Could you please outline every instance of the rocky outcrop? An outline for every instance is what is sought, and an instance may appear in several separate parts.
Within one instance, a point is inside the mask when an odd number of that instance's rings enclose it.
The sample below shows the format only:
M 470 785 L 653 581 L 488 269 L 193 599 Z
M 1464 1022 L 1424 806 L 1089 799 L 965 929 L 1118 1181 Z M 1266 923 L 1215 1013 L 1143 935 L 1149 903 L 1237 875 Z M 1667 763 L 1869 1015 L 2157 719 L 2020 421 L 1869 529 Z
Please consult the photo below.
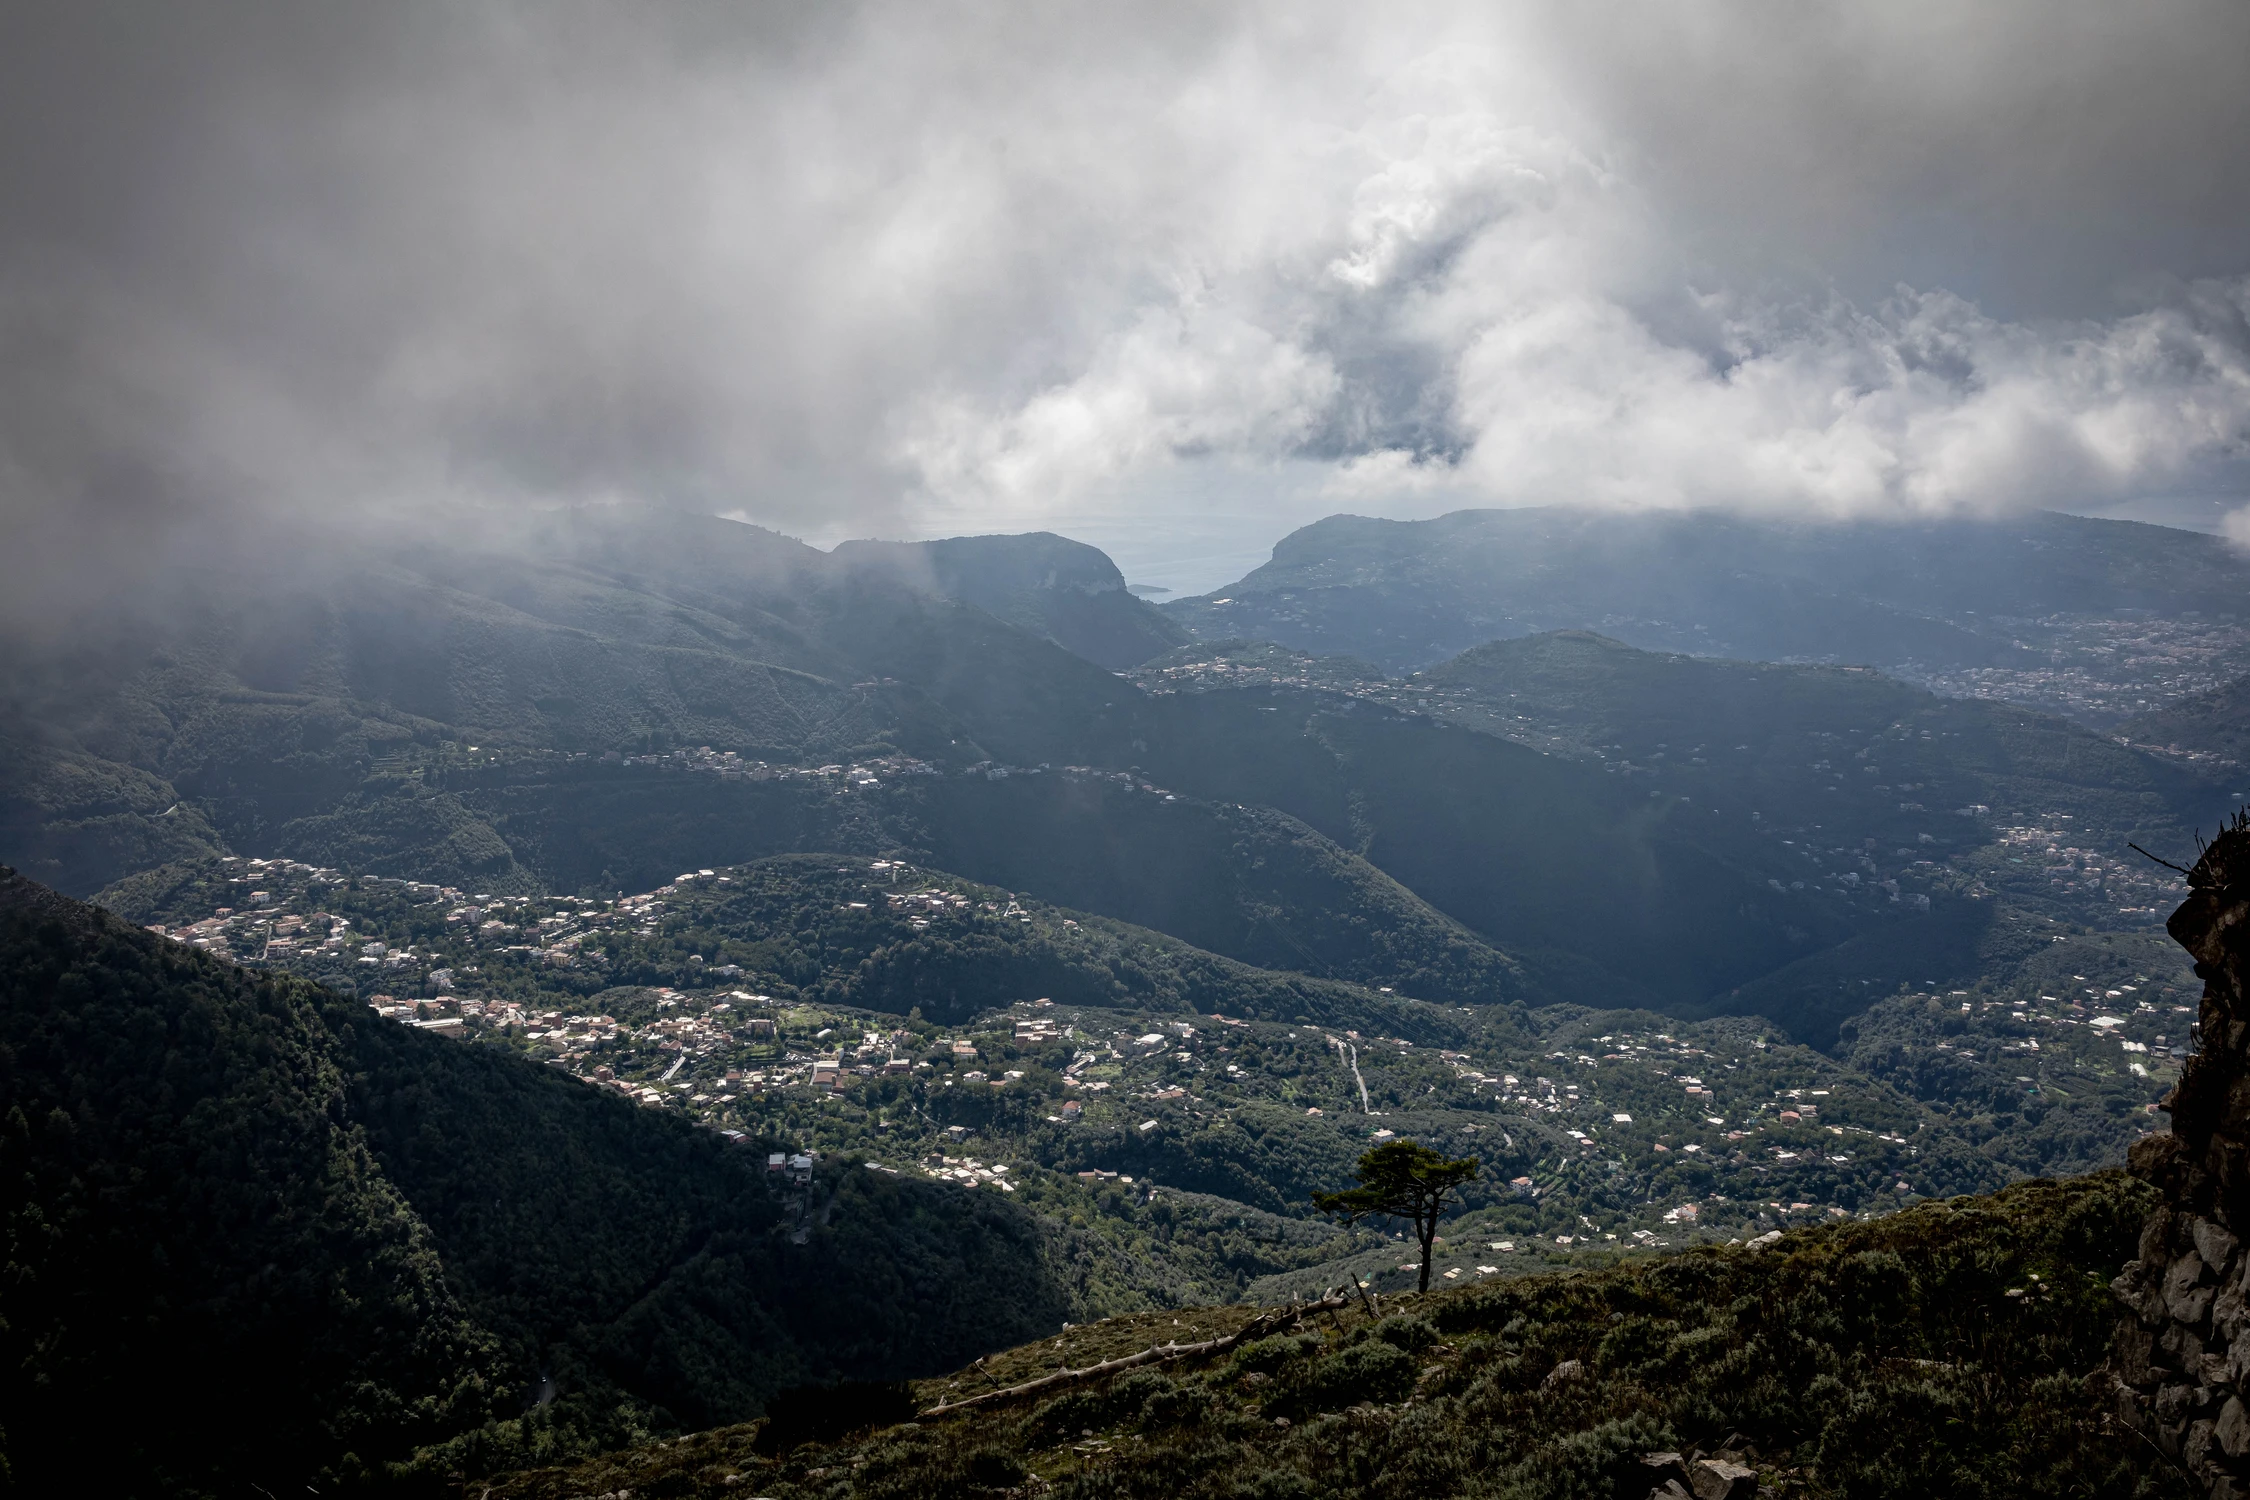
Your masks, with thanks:
M 1747 1455 L 1735 1449 L 1725 1449 L 1711 1457 L 1691 1456 L 1672 1451 L 1645 1454 L 1641 1461 L 1643 1477 L 1654 1482 L 1647 1500 L 1754 1500 L 1758 1495 L 1777 1493 L 1759 1488 L 1756 1470 L 1741 1461 Z
M 2250 952 L 2250 819 L 2239 816 L 2206 850 L 2189 877 L 2190 897 L 2168 921 L 2169 933 L 2191 953 L 2205 985 L 2198 1025 L 2199 1047 L 2169 1098 L 2172 1131 L 2137 1142 L 2130 1155 L 2131 1171 L 2162 1189 L 2167 1203 L 2144 1226 L 2138 1254 L 2111 1286 L 2130 1315 L 2119 1326 L 2115 1359 L 2121 1415 L 2199 1479 L 2213 1497 L 2250 1497 L 2250 1259 L 2241 1241 L 2250 1231 Z

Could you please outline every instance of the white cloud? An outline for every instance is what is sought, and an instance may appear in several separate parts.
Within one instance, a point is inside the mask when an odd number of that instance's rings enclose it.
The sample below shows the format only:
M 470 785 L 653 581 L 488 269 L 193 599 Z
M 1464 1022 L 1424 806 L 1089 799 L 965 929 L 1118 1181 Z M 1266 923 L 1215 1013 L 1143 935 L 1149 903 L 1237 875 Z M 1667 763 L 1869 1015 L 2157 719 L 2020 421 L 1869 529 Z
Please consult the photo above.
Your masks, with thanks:
M 1277 337 L 1231 310 L 1184 298 L 1171 304 L 1143 308 L 1129 327 L 1102 341 L 1084 371 L 1068 383 L 1040 392 L 1011 412 L 980 414 L 965 400 L 932 404 L 915 418 L 900 450 L 934 492 L 959 498 L 965 493 L 1015 507 L 1047 498 L 1075 502 L 1092 486 L 1144 467 L 1210 451 L 1282 456 L 1305 443 L 1340 390 L 1340 379 L 1325 357 Z
M 2226 513 L 2221 522 L 2222 534 L 2239 547 L 2250 550 L 2250 506 L 2244 506 Z
M 1237 503 L 1294 519 L 1321 497 L 1370 509 L 1558 500 L 1826 512 L 2000 507 L 2239 489 L 2249 422 L 2244 196 L 2213 189 L 2250 171 L 2250 109 L 2236 77 L 2250 10 L 2188 0 L 2117 12 L 2089 1 L 1748 11 L 1732 6 L 1266 4 L 946 8 L 887 3 L 800 10 L 491 3 L 442 9 L 253 7 L 209 24 L 150 10 L 126 53 L 99 17 L 0 42 L 0 518 L 65 546 L 82 514 L 197 517 L 218 500 L 355 508 L 456 495 L 539 501 L 635 494 L 711 506 L 822 534 L 1035 525 L 1186 492 L 1213 506 L 1212 476 L 1245 475 Z
M 2142 312 L 2092 319 L 2006 321 L 1945 290 L 1898 287 L 1867 308 L 1820 284 L 1785 289 L 1712 285 L 1681 249 L 1687 237 L 1615 163 L 1623 150 L 1511 112 L 1497 56 L 1453 41 L 1360 90 L 1350 117 L 1328 116 L 1325 132 L 1269 130 L 1256 171 L 1307 184 L 1299 203 L 1326 207 L 1277 219 L 1249 258 L 1216 202 L 1236 190 L 1226 173 L 1181 191 L 1213 198 L 1213 213 L 1185 215 L 1163 249 L 1188 264 L 1226 264 L 1228 274 L 1156 290 L 1069 380 L 1001 407 L 960 402 L 929 412 L 902 452 L 949 512 L 1045 494 L 1066 511 L 1099 479 L 1212 449 L 1268 461 L 1315 450 L 1337 465 L 1333 494 L 1370 501 L 1428 492 L 1449 502 L 1714 505 L 1809 514 L 1920 513 L 2111 502 L 2207 479 L 2240 463 L 2250 438 L 2245 280 L 2207 279 Z
M 1723 318 L 1723 361 L 1660 338 L 1619 304 L 1591 292 L 1554 298 L 1493 321 L 1461 352 L 1461 422 L 1475 436 L 1460 468 L 1495 499 L 1739 507 L 1815 513 L 1918 513 L 2094 503 L 2169 489 L 2241 455 L 2250 436 L 2250 363 L 2237 331 L 2250 281 L 2200 285 L 2184 303 L 2106 322 L 2040 328 L 1999 322 L 1949 294 L 1902 292 L 1867 312 L 1841 304 L 1797 317 L 1775 308 L 1738 305 Z

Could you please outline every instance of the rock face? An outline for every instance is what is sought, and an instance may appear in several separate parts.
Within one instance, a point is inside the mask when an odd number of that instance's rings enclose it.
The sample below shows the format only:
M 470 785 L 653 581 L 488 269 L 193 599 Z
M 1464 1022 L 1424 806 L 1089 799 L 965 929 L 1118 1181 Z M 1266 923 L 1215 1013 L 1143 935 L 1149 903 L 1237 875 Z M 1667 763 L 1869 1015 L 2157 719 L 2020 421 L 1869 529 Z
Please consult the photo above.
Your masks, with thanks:
M 1753 1500 L 1759 1493 L 1756 1471 L 1738 1460 L 1744 1455 L 1724 1449 L 1717 1457 L 1688 1458 L 1675 1450 L 1645 1454 L 1641 1461 L 1643 1479 L 1652 1484 L 1647 1500 Z
M 2214 1497 L 2250 1497 L 2250 1263 L 2240 1239 L 2250 1232 L 2250 819 L 2239 816 L 2206 850 L 2189 878 L 2190 897 L 2168 921 L 2168 932 L 2191 953 L 2206 984 L 2198 1025 L 2199 1047 L 2167 1102 L 2173 1131 L 2137 1142 L 2130 1155 L 2131 1171 L 2163 1190 L 2167 1203 L 2144 1226 L 2137 1258 L 2111 1285 L 2130 1315 L 2120 1326 L 2115 1349 L 2120 1413 L 2196 1476 Z

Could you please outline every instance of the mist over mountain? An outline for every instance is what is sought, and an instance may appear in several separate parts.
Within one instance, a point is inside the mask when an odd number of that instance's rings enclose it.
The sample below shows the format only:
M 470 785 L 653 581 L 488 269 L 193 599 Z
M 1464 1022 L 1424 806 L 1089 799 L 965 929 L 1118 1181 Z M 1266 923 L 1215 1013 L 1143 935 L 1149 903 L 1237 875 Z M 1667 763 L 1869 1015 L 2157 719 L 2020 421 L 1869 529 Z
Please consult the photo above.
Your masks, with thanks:
M 2179 666 L 2204 677 L 2242 664 L 2250 559 L 2222 538 L 2177 529 L 2044 513 L 2016 519 L 1849 523 L 1760 521 L 1709 513 L 1655 515 L 1564 509 L 1461 512 L 1419 523 L 1336 516 L 1283 538 L 1267 565 L 1204 598 L 1166 602 L 1162 609 L 1207 637 L 1258 636 L 1318 654 L 1352 655 L 1396 672 L 1422 667 L 1490 638 L 1587 628 L 1644 648 L 1741 659 L 1843 661 L 1930 676 L 1989 669 L 2021 677 L 2078 665 L 2075 628 L 2092 622 L 2195 621 L 2201 636 Z
M 963 538 L 916 543 L 844 542 L 833 553 L 844 568 L 878 574 L 887 571 L 950 599 L 972 604 L 1005 621 L 1052 640 L 1095 664 L 1115 669 L 1133 666 L 1186 640 L 1186 633 L 1130 594 L 1116 565 L 1097 548 L 1042 532 L 1031 536 Z
M 1271 672 L 1232 691 L 1174 692 L 1180 626 L 1124 590 L 1099 552 L 1043 536 L 820 551 L 741 523 L 616 509 L 551 516 L 500 551 L 358 544 L 213 581 L 167 625 L 15 664 L 4 855 L 62 888 L 87 895 L 159 864 L 250 851 L 477 889 L 615 894 L 705 864 L 811 849 L 903 856 L 1157 930 L 1241 961 L 1461 1003 L 1525 1000 L 1756 1012 L 1813 1041 L 1899 982 L 1983 973 L 2026 921 L 2147 926 L 2156 908 L 2119 875 L 2107 905 L 1987 900 L 2001 880 L 1980 853 L 2057 830 L 2113 859 L 2128 840 L 2176 849 L 2233 804 L 2212 776 L 2023 711 L 1945 700 L 1885 678 L 1590 649 L 1565 637 L 1483 647 L 1408 680 L 1321 681 Z M 2232 557 L 2184 534 L 2056 520 L 2079 548 L 2019 591 L 2105 588 L 2102 600 L 2153 599 L 2164 547 L 2205 570 L 2203 605 L 2222 602 Z M 1308 609 L 1345 634 L 1387 600 L 1453 597 L 1401 577 L 1476 578 L 1465 544 L 1365 566 L 1367 582 L 1314 592 Z M 1975 557 L 1919 570 L 1794 532 L 1768 549 L 1805 573 L 1850 550 L 1858 586 L 1929 608 L 1978 569 Z M 1699 588 L 1665 627 L 1702 644 L 1723 628 L 1784 628 L 1759 612 L 1759 590 L 1705 569 Z M 2002 650 L 1981 614 L 1959 625 L 1900 606 L 1866 605 L 1908 629 Z M 1524 562 L 1551 600 L 1577 587 Z M 1129 681 L 1065 644 L 1110 661 L 1147 661 Z M 1278 588 L 1246 596 L 1298 610 Z
M 2111 1163 L 2143 1132 L 2189 1046 L 2189 976 L 2157 930 L 2179 882 L 2124 846 L 2183 851 L 2238 803 L 2225 760 L 2149 748 L 2066 717 L 1848 666 L 1728 659 L 1703 638 L 1805 620 L 1721 585 L 1716 553 L 1842 581 L 1899 631 L 2029 654 L 2027 618 L 1944 611 L 1991 556 L 2067 554 L 2002 594 L 2016 608 L 2069 598 L 2083 620 L 2225 625 L 2232 557 L 2184 534 L 2066 521 L 1926 538 L 1904 562 L 1859 544 L 1709 521 L 1641 543 L 1699 561 L 1658 620 L 1700 649 L 1657 653 L 1581 630 L 1493 638 L 1407 675 L 1266 640 L 1192 638 L 1225 605 L 1149 606 L 1095 550 L 1048 535 L 817 549 L 746 523 L 605 506 L 493 533 L 353 535 L 176 578 L 172 596 L 16 653 L 9 664 L 0 856 L 157 930 L 133 931 L 18 880 L 0 950 L 10 964 L 12 1213 L 64 1226 L 55 1244 L 12 1251 L 35 1291 L 5 1312 L 45 1435 L 7 1438 L 17 1474 L 69 1474 L 79 1413 L 116 1403 L 120 1370 L 202 1361 L 238 1399 L 283 1370 L 270 1442 L 230 1445 L 192 1402 L 140 1430 L 122 1461 L 161 1488 L 294 1475 L 410 1491 L 749 1419 L 774 1427 L 830 1381 L 925 1376 L 1072 1323 L 1320 1292 L 1346 1277 L 1393 1296 L 1405 1272 L 1382 1235 L 1336 1231 L 1308 1208 L 1367 1145 L 1406 1135 L 1484 1160 L 1440 1280 L 1601 1266 Z M 1569 567 L 1477 574 L 1468 546 L 1312 554 L 1298 537 L 1279 551 L 1324 578 L 1322 631 L 1382 642 L 1387 601 L 1568 597 Z M 155 1172 L 193 1204 L 255 1189 L 329 1225 L 317 1246 L 255 1240 L 140 1188 L 82 1207 L 74 1183 L 139 1183 Z M 254 1183 L 203 1132 L 262 1108 L 295 1144 Z M 329 1256 L 353 1259 L 396 1328 L 323 1312 Z M 302 1265 L 301 1288 L 258 1294 L 257 1255 Z M 220 1080 L 191 1099 L 146 1086 L 157 1075 Z M 275 1026 L 304 1059 L 271 1079 Z M 768 1176 L 769 1147 L 820 1163 Z M 191 1317 L 180 1277 L 220 1288 Z
M 506 888 L 615 889 L 706 861 L 805 848 L 910 849 L 943 865 L 1160 928 L 1249 961 L 1490 1000 L 1528 984 L 1506 947 L 1552 953 L 1557 995 L 1601 984 L 1684 996 L 1794 954 L 1832 923 L 1811 915 L 1784 922 L 1769 893 L 1727 918 L 1728 930 L 1769 929 L 1736 954 L 1696 939 L 1688 960 L 1664 936 L 1705 929 L 1674 904 L 1694 891 L 1762 890 L 1694 829 L 1682 835 L 1597 779 L 1514 750 L 1344 705 L 1155 701 L 1090 662 L 898 575 L 886 553 L 864 567 L 728 522 L 611 515 L 559 527 L 546 560 L 462 561 L 418 574 L 397 560 L 325 597 L 292 585 L 214 604 L 196 632 L 34 687 L 57 696 L 19 701 L 10 852 L 26 869 L 86 893 L 151 864 L 243 843 L 358 868 Z M 1652 884 L 1630 938 L 1574 923 L 1572 890 L 1606 858 L 1636 865 L 1652 858 L 1709 870 L 1718 883 Z M 1457 918 L 1440 912 L 1382 870 L 1467 835 L 1460 857 L 1499 881 Z M 619 764 L 621 755 L 669 757 L 686 742 L 702 775 Z M 879 774 L 775 775 L 833 758 L 886 763 Z M 1468 803 L 1429 800 L 1448 777 L 1495 778 Z M 1585 843 L 1535 880 L 1507 863 Z M 1127 622 L 1154 612 L 1118 589 L 1103 595 Z M 714 740 L 734 769 L 699 764 Z
M 0 1493 L 449 1500 L 1306 1500 L 1829 1500 L 2010 1495 L 2219 1500 L 2250 1483 L 2250 1330 L 2236 1151 L 2187 1106 L 2227 1098 L 2250 759 L 2250 10 L 2230 0 L 1588 4 L 837 5 L 84 3 L 0 10 Z
M 1252 517 L 1301 514 L 1274 477 L 1292 465 L 1331 510 L 1418 514 L 1482 504 L 1713 507 L 1779 518 L 1980 515 L 2204 497 L 2215 525 L 2242 497 L 2245 111 L 2230 66 L 2247 42 L 2239 6 L 2166 0 L 2153 20 L 2088 3 L 1816 11 L 1778 23 L 1699 3 L 1624 27 L 1575 6 L 1163 10 L 942 18 L 881 0 L 800 16 L 714 6 L 585 4 L 543 25 L 505 5 L 340 13 L 244 1 L 191 17 L 104 0 L 7 21 L 0 181 L 14 210 L 0 243 L 5 607 L 25 623 L 89 597 L 130 601 L 230 516 L 264 525 L 639 499 L 737 515 L 820 540 L 1050 529 L 1072 512 L 1159 513 L 1174 476 L 1208 465 L 1210 502 Z

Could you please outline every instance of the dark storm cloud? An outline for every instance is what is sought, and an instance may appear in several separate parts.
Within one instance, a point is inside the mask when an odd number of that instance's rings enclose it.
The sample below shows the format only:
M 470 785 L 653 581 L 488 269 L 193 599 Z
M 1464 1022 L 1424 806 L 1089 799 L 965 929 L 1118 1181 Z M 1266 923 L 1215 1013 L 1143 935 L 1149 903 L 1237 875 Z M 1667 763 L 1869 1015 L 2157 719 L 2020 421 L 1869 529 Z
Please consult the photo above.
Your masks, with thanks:
M 808 532 L 1016 523 L 1179 462 L 1325 465 L 1337 503 L 1563 499 L 1841 511 L 2001 506 L 2233 481 L 2250 410 L 2243 335 L 2250 137 L 2235 76 L 2250 30 L 2239 5 L 1326 7 L 148 5 L 11 7 L 0 47 L 0 504 L 12 596 L 82 588 L 219 517 L 641 498 L 737 511 Z

